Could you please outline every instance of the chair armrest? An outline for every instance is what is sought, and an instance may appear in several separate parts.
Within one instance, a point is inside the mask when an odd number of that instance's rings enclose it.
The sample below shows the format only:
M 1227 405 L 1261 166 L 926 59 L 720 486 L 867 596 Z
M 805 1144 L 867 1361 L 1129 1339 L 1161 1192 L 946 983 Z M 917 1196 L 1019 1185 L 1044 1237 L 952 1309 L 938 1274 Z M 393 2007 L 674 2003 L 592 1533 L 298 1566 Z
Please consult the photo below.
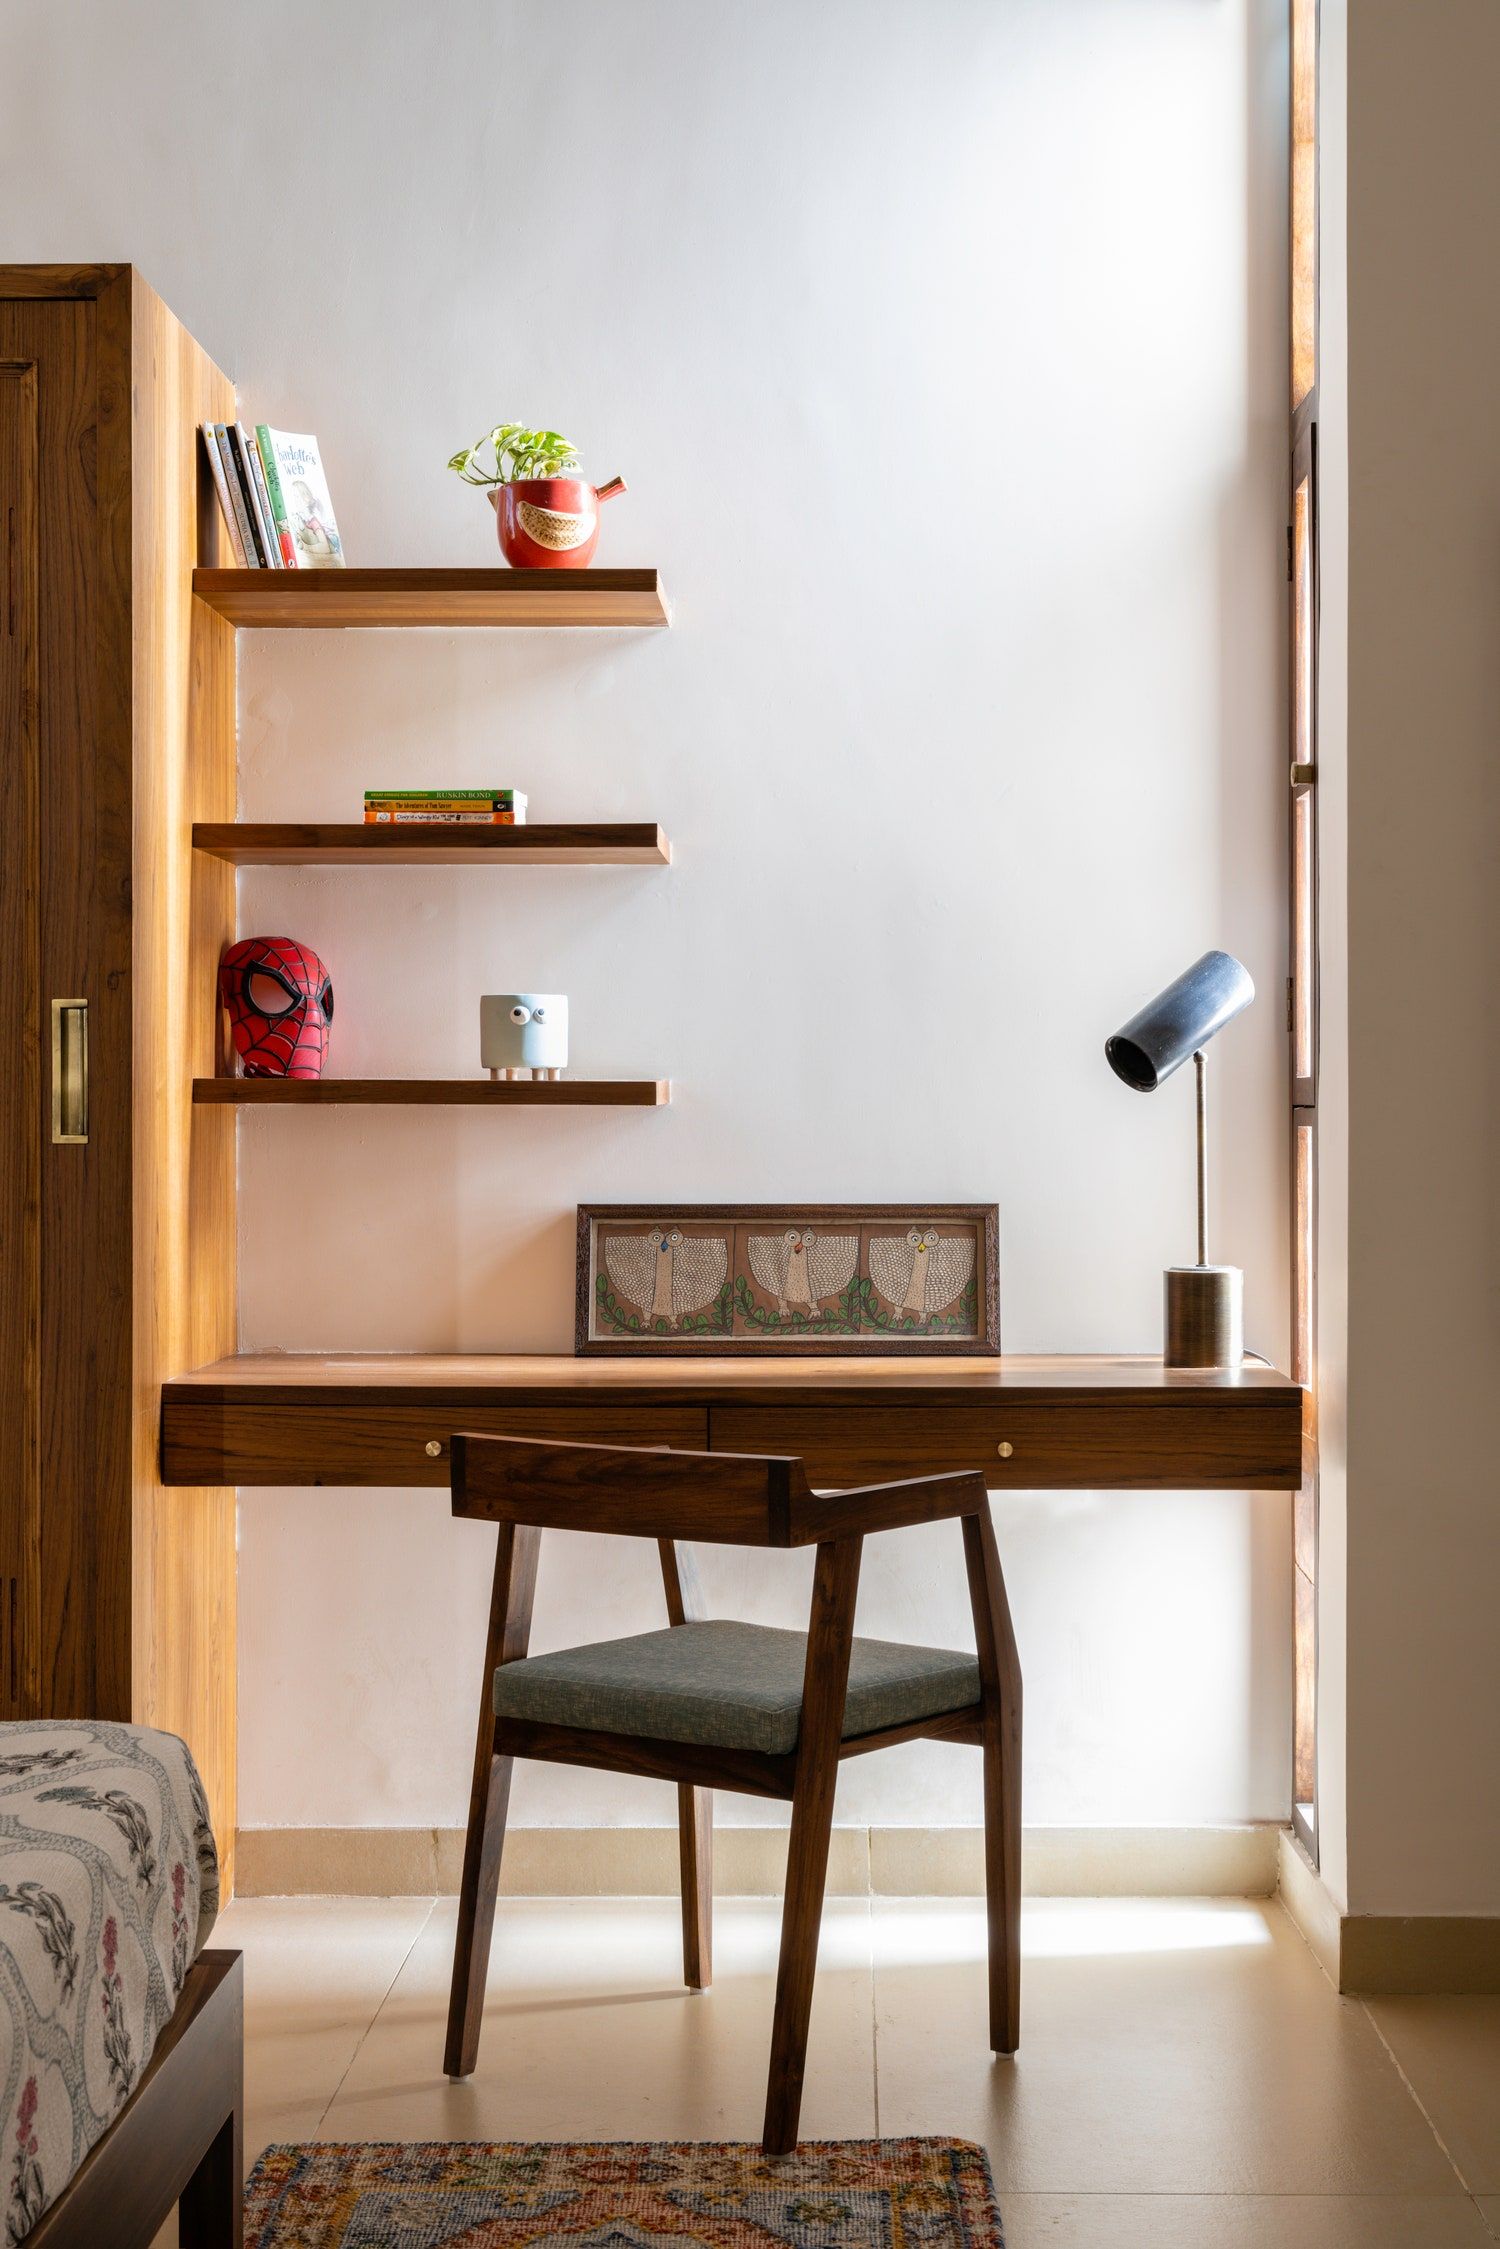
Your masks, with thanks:
M 987 1508 L 988 1494 L 984 1476 L 977 1470 L 966 1470 L 842 1490 L 814 1491 L 792 1501 L 791 1543 L 795 1545 L 912 1526 L 926 1522 L 971 1516 Z

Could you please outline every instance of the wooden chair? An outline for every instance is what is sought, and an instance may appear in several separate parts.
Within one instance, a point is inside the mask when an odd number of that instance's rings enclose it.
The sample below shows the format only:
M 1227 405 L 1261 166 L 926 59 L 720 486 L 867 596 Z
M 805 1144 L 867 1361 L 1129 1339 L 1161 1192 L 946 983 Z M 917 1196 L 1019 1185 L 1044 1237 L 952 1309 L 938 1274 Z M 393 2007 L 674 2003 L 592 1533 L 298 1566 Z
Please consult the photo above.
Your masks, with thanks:
M 518 1756 L 665 1778 L 678 1784 L 685 1982 L 701 1990 L 711 1981 L 712 1788 L 791 1800 L 791 1834 L 764 2135 L 768 2154 L 795 2147 L 838 1762 L 916 1737 L 972 1742 L 983 1749 L 991 2048 L 1011 2054 L 1019 2041 L 1021 1678 L 983 1477 L 972 1471 L 826 1494 L 810 1490 L 801 1460 L 459 1436 L 452 1438 L 453 1514 L 498 1523 L 498 1546 L 483 1678 L 445 2053 L 446 2072 L 461 2079 L 475 2068 L 513 1761 Z M 541 1532 L 552 1527 L 651 1537 L 659 1544 L 670 1621 L 668 1630 L 527 1658 Z M 853 1627 L 863 1536 L 949 1517 L 961 1521 L 978 1657 L 854 1638 Z M 703 1619 L 690 1559 L 680 1540 L 818 1550 L 808 1634 Z

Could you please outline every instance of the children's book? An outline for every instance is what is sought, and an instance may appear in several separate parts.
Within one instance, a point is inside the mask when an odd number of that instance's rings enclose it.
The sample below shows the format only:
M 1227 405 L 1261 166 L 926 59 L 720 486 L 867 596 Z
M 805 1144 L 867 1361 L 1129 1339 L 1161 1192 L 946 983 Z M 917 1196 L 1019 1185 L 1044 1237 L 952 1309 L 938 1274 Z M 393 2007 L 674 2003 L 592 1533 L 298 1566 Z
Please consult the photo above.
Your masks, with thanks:
M 257 445 L 242 423 L 231 427 L 238 451 L 252 519 L 267 567 L 280 568 L 285 566 L 270 506 L 268 490 L 265 484 Z
M 214 423 L 209 422 L 202 425 L 202 434 L 206 456 L 225 520 L 231 552 L 235 564 L 240 567 L 247 566 L 241 536 L 232 503 Z
M 402 791 L 376 789 L 364 792 L 364 817 L 366 824 L 469 822 L 493 824 L 525 824 L 527 795 L 512 789 L 429 789 Z
M 256 437 L 268 489 L 268 494 L 285 566 L 303 569 L 343 567 L 345 559 L 315 437 L 277 431 L 257 424 Z
M 232 520 L 237 531 L 243 567 L 260 567 L 261 560 L 240 479 L 235 450 L 227 425 L 214 423 L 213 427 L 230 499 Z
M 237 423 L 226 426 L 230 456 L 238 478 L 239 490 L 246 510 L 257 560 L 262 567 L 271 567 L 272 548 L 269 527 L 262 523 L 254 484 L 245 450 L 243 429 Z

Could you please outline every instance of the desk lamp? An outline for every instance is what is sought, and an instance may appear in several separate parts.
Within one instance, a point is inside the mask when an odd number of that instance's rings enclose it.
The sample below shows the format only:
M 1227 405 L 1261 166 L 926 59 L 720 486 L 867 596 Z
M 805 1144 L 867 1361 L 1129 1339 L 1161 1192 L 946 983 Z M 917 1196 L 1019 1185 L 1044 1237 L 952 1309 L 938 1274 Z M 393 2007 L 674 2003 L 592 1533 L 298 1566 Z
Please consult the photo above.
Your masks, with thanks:
M 1197 1186 L 1197 1263 L 1167 1269 L 1164 1274 L 1164 1365 L 1179 1369 L 1238 1367 L 1243 1357 L 1243 1273 L 1237 1268 L 1209 1264 L 1207 1257 L 1207 1174 L 1205 1048 L 1208 1042 L 1254 999 L 1254 983 L 1242 963 L 1223 951 L 1208 951 L 1106 1042 L 1106 1057 L 1119 1078 L 1136 1091 L 1153 1092 L 1191 1056 L 1196 1070 Z

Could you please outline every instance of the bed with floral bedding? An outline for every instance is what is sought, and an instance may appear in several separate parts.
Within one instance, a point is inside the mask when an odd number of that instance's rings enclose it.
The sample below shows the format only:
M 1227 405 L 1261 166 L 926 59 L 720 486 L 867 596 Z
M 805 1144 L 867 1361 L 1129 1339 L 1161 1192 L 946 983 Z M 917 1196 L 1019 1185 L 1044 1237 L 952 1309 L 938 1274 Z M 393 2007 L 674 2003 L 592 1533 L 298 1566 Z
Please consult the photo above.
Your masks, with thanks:
M 41 1721 L 0 1725 L 0 2201 L 7 2245 L 22 2241 L 129 2099 L 213 1924 L 218 1904 L 217 1858 L 201 1782 L 185 1745 L 174 1736 L 136 1726 L 101 1722 Z

